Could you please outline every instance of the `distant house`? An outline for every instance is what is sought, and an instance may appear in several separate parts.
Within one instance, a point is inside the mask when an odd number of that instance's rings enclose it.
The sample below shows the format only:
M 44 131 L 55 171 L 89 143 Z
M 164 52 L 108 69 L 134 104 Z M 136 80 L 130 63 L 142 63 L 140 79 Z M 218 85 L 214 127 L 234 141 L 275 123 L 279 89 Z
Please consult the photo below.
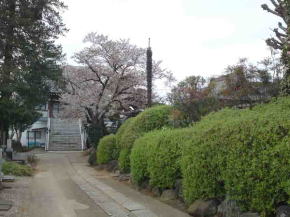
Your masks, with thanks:
M 48 151 L 77 151 L 85 149 L 86 133 L 83 126 L 82 121 L 78 119 L 65 119 L 61 118 L 61 113 L 63 109 L 63 105 L 59 102 L 59 98 L 58 94 L 51 94 L 50 99 L 45 105 L 39 106 L 37 110 L 43 115 L 28 129 L 22 133 L 21 140 L 22 146 L 29 147 L 42 147 Z
M 47 132 L 48 112 L 48 106 L 46 103 L 45 105 L 39 106 L 37 109 L 37 111 L 41 113 L 42 115 L 31 127 L 24 132 L 22 133 L 21 140 L 22 145 L 28 147 L 36 147 L 34 146 L 41 147 L 46 147 L 47 143 Z

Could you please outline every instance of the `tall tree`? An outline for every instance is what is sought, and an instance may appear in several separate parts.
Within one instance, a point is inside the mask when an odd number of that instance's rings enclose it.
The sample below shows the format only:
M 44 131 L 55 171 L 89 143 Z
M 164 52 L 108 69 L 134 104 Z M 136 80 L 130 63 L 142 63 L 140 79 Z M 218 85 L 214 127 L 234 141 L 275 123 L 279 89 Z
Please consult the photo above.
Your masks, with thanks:
M 274 28 L 273 31 L 276 37 L 272 37 L 266 40 L 266 43 L 271 47 L 282 51 L 282 58 L 283 62 L 286 67 L 286 69 L 284 77 L 282 84 L 282 94 L 286 95 L 290 95 L 290 39 L 289 37 L 290 33 L 290 5 L 289 0 L 270 0 L 271 3 L 273 7 L 273 9 L 266 4 L 262 4 L 262 8 L 268 12 L 273 14 L 279 17 L 283 21 L 278 23 L 278 28 Z
M 171 103 L 179 112 L 174 113 L 179 115 L 175 118 L 180 122 L 181 125 L 185 124 L 186 125 L 196 121 L 200 120 L 201 116 L 206 114 L 217 109 L 218 108 L 218 104 L 217 100 L 213 97 L 209 96 L 208 88 L 206 85 L 206 81 L 203 77 L 199 76 L 190 76 L 185 79 L 177 84 L 171 91 L 172 92 L 168 94 L 168 98 Z
M 76 62 L 82 66 L 75 67 L 67 67 L 65 75 L 69 82 L 67 93 L 62 96 L 63 102 L 70 105 L 66 111 L 67 116 L 72 116 L 85 119 L 91 125 L 105 133 L 104 119 L 114 115 L 118 115 L 123 111 L 127 111 L 131 109 L 142 108 L 146 105 L 146 75 L 145 71 L 146 63 L 146 50 L 133 45 L 127 40 L 122 39 L 118 40 L 113 40 L 106 36 L 95 33 L 90 33 L 85 38 L 84 42 L 89 43 L 89 46 L 74 55 Z M 165 71 L 160 68 L 160 62 L 153 64 L 152 70 L 155 79 L 160 78 L 171 78 L 171 74 Z
M 149 37 L 149 42 L 148 47 L 146 52 L 147 58 L 146 66 L 147 82 L 147 106 L 150 107 L 151 107 L 152 103 L 152 52 L 150 44 L 150 39 Z
M 279 95 L 280 79 L 280 72 L 281 68 L 279 63 L 274 59 L 267 58 L 261 61 L 258 65 L 249 64 L 246 58 L 242 58 L 244 59 L 240 59 L 238 63 L 227 67 L 226 74 L 216 79 L 212 79 L 213 89 L 213 93 L 219 97 L 220 99 L 225 101 L 226 105 L 231 106 L 245 106 L 269 100 L 270 98 Z
M 2 0 L 0 3 L 0 113 L 5 114 L 10 114 L 5 110 L 12 104 L 16 107 L 21 107 L 26 111 L 36 112 L 34 110 L 36 105 L 46 102 L 49 92 L 53 85 L 57 85 L 62 74 L 61 63 L 63 57 L 61 47 L 55 44 L 55 40 L 66 31 L 59 11 L 65 8 L 64 4 L 58 0 Z M 10 127 L 13 117 L 6 116 L 0 118 L 0 135 Z

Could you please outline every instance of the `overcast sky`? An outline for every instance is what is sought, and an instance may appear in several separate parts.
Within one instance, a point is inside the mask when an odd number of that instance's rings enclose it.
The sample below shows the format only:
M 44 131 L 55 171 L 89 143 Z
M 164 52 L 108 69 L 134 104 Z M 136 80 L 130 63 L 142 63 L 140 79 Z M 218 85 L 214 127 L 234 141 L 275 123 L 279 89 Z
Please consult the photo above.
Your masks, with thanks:
M 128 38 L 135 44 L 141 47 L 147 47 L 148 37 L 151 37 L 153 53 L 153 58 L 157 60 L 163 60 L 163 67 L 172 71 L 175 77 L 179 80 L 191 75 L 201 75 L 205 77 L 222 74 L 227 65 L 236 63 L 240 57 L 247 57 L 251 62 L 255 62 L 270 54 L 265 44 L 265 40 L 271 33 L 271 29 L 276 26 L 277 20 L 274 16 L 262 10 L 260 4 L 269 2 L 269 0 L 63 0 L 69 9 L 63 14 L 65 24 L 71 30 L 60 41 L 67 56 L 68 62 L 72 64 L 71 56 L 85 46 L 82 41 L 86 34 L 93 31 L 108 35 L 113 39 Z

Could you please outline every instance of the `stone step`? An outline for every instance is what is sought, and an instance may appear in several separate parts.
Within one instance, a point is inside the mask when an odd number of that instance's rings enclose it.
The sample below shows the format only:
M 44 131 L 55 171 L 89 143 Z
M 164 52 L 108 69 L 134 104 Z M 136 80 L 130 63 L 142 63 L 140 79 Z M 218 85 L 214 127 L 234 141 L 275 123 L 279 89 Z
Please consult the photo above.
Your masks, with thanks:
M 71 122 L 67 123 L 57 123 L 51 122 L 51 126 L 79 126 L 79 123 L 75 123 Z
M 81 139 L 80 138 L 68 139 L 56 138 L 52 138 L 50 139 L 51 143 L 56 142 L 72 143 L 77 143 L 81 141 Z
M 51 140 L 51 142 L 50 140 L 51 144 L 79 144 L 82 142 L 80 140 L 76 141 L 77 140 L 72 141 L 74 140 L 69 141 L 65 140 Z
M 50 128 L 53 129 L 69 129 L 76 130 L 74 129 L 79 129 L 81 128 L 77 125 L 78 126 L 64 125 L 51 125 Z
M 51 127 L 50 132 L 71 132 L 80 133 L 80 129 L 79 128 L 77 129 L 68 129 L 64 128 L 60 129 L 56 128 L 52 128 Z
M 71 146 L 79 145 L 82 143 L 79 141 L 72 141 L 68 142 L 62 141 L 51 141 L 50 145 L 51 144 L 52 144 L 56 146 L 56 145 L 61 146 L 70 146 L 73 145 Z
M 75 131 L 79 130 L 78 131 L 81 129 L 78 127 L 73 128 L 71 127 L 64 127 L 66 126 L 60 127 L 54 127 L 52 125 L 50 129 L 53 130 L 59 131 L 60 130 Z
M 49 148 L 48 151 L 81 151 L 82 150 L 81 147 L 75 148 L 57 148 L 51 147 L 53 148 Z
M 67 135 L 63 134 L 54 134 L 49 137 L 51 138 L 69 138 L 67 139 L 72 138 L 81 138 L 80 135 L 81 134 L 65 134 Z
M 58 143 L 54 143 L 54 144 L 49 147 L 52 148 L 63 148 L 61 149 L 66 148 L 81 148 L 81 145 L 79 144 L 75 144 L 69 143 L 71 144 Z
M 53 131 L 55 132 L 50 132 L 50 135 L 51 137 L 56 136 L 62 136 L 66 137 L 71 136 L 76 137 L 76 136 L 80 137 L 80 132 L 57 132 Z
M 77 119 L 68 119 L 54 118 L 49 119 L 52 121 L 50 122 L 59 123 L 79 123 L 79 120 Z
M 52 128 L 51 127 L 50 132 L 60 132 L 71 133 L 69 132 L 76 133 L 80 133 L 80 129 L 60 129 Z
M 68 147 L 81 147 L 81 144 L 79 143 L 70 143 L 58 142 L 54 142 L 50 144 L 50 147 L 63 147 L 61 148 Z
M 56 129 L 54 130 L 80 130 L 80 128 L 79 127 L 75 127 L 61 126 L 51 126 L 50 129 L 52 130 Z
M 80 132 L 79 121 L 75 119 L 65 120 L 55 118 L 57 119 L 51 119 L 50 136 L 50 142 L 49 147 L 48 149 L 52 151 L 69 151 L 80 150 L 82 149 L 81 142 L 81 137 Z
M 50 145 L 48 150 L 59 151 L 67 151 L 82 150 L 82 148 L 80 144 L 73 144 L 75 145 L 71 144 L 70 145 L 68 144 L 64 144 L 66 145 L 62 144 L 63 145 L 58 144 L 52 144 L 54 145 Z
M 75 127 L 80 125 L 77 123 L 50 123 L 50 126 L 75 126 Z

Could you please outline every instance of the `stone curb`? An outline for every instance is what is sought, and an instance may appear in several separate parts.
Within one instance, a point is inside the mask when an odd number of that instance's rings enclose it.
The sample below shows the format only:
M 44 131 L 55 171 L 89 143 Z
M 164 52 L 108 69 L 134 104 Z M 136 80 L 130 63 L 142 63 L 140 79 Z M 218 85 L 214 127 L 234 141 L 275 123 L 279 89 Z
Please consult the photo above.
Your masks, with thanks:
M 143 205 L 132 200 L 123 194 L 117 191 L 111 187 L 98 180 L 89 174 L 79 168 L 79 166 L 72 165 L 72 168 L 76 171 L 71 171 L 71 176 L 75 183 L 100 207 L 110 216 L 115 217 L 158 217 L 157 215 L 149 210 Z

